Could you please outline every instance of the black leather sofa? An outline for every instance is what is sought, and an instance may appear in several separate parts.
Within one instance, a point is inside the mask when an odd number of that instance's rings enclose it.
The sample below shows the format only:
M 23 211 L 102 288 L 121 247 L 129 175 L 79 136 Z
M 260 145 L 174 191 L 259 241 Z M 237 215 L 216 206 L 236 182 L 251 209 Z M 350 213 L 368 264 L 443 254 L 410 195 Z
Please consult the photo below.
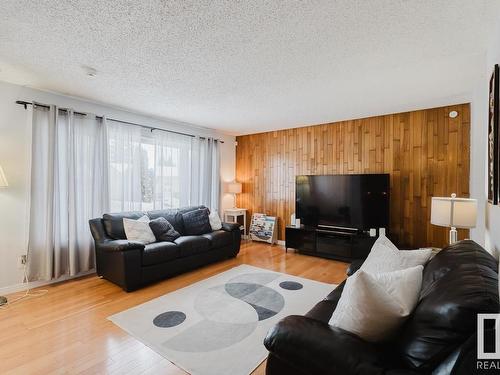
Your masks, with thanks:
M 470 374 L 477 373 L 476 367 L 477 313 L 499 313 L 498 278 L 498 265 L 495 259 L 474 241 L 466 240 L 447 247 L 428 262 L 424 269 L 419 303 L 414 311 L 392 340 L 382 343 L 370 343 L 344 330 L 328 325 L 329 320 L 341 296 L 345 282 L 341 284 L 328 296 L 304 316 L 289 316 L 280 321 L 268 334 L 264 343 L 269 352 L 266 374 L 275 375 L 337 374 L 341 375 L 360 374 L 439 374 Z
M 182 214 L 196 209 L 205 208 L 203 205 L 178 209 L 172 209 L 143 212 L 129 212 L 104 214 L 102 218 L 93 219 L 89 221 L 91 232 L 95 241 L 96 261 L 97 274 L 102 277 L 118 285 L 128 292 L 135 290 L 147 284 L 188 271 L 213 262 L 236 256 L 240 249 L 241 233 L 238 224 L 224 223 L 221 230 L 197 236 L 184 235 L 185 231 Z M 182 235 L 173 242 L 157 242 L 146 245 L 139 242 L 127 241 L 123 226 L 123 218 L 138 219 L 146 213 L 152 220 L 163 216 L 171 223 L 175 230 Z

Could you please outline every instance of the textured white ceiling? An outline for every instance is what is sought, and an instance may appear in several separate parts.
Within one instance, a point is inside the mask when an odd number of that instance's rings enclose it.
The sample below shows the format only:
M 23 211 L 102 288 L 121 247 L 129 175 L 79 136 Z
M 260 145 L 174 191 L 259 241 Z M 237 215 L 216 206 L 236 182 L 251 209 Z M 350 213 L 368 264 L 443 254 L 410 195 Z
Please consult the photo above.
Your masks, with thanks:
M 39 1 L 1 0 L 0 5 L 0 79 L 84 98 L 148 114 L 218 129 L 235 134 L 249 133 L 379 114 L 449 103 L 466 98 L 484 71 L 484 54 L 500 13 L 500 0 L 372 0 L 249 1 L 217 0 L 67 1 L 53 0 Z M 97 76 L 92 78 L 86 75 L 81 66 L 97 68 Z

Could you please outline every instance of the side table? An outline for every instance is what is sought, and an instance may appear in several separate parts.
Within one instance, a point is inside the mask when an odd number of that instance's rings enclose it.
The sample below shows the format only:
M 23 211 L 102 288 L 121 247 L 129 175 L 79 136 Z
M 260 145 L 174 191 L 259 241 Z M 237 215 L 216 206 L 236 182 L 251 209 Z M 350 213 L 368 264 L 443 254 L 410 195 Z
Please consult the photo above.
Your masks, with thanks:
M 242 227 L 239 228 L 243 230 L 243 238 L 247 239 L 247 233 L 246 212 L 247 210 L 243 208 L 234 208 L 232 209 L 228 209 L 224 211 L 224 221 L 230 223 L 239 223 L 238 219 L 239 217 L 243 217 L 243 222 Z

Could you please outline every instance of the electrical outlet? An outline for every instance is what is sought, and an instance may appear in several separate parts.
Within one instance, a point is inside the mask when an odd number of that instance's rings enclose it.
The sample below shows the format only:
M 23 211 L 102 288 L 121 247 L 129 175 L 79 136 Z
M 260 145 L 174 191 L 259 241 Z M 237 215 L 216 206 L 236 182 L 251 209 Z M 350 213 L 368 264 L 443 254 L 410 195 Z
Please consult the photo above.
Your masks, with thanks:
M 18 261 L 17 263 L 18 269 L 23 269 L 25 266 L 27 262 L 27 255 L 23 254 L 18 257 Z

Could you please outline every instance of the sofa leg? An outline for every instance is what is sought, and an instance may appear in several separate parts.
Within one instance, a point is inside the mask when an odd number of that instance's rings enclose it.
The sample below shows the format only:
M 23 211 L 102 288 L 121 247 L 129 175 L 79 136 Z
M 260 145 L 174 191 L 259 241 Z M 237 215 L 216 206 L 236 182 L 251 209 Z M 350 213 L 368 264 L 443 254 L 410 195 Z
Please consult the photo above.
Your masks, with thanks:
M 126 286 L 122 287 L 123 290 L 128 293 L 133 292 L 137 290 L 142 286 L 140 285 L 135 285 L 133 286 Z

